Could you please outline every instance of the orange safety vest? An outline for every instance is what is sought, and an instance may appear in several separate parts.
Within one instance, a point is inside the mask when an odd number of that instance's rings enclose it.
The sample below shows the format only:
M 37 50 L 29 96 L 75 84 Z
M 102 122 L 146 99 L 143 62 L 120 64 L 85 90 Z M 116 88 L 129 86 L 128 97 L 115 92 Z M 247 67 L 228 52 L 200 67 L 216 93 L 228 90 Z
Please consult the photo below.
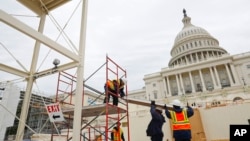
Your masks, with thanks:
M 101 135 L 97 137 L 96 141 L 102 141 L 102 136 Z
M 123 132 L 121 128 L 120 127 L 118 131 L 114 129 L 113 128 L 113 132 L 112 130 L 114 139 L 113 141 L 122 141 L 121 136 Z
M 108 88 L 112 89 L 110 90 L 115 90 L 115 87 L 112 81 L 110 80 L 108 80 L 106 84 Z
M 108 80 L 106 84 L 108 87 L 109 88 L 113 90 L 115 90 L 115 87 L 113 81 L 109 80 Z M 124 82 L 122 82 L 119 78 L 117 81 L 117 85 L 119 86 L 119 90 L 120 89 L 124 88 Z
M 186 109 L 183 109 L 182 112 L 178 112 L 170 111 L 172 122 L 173 131 L 174 130 L 182 130 L 191 129 L 191 126 L 188 118 Z
M 118 82 L 119 89 L 120 89 L 124 88 L 124 82 L 120 79 L 119 78 L 117 82 Z

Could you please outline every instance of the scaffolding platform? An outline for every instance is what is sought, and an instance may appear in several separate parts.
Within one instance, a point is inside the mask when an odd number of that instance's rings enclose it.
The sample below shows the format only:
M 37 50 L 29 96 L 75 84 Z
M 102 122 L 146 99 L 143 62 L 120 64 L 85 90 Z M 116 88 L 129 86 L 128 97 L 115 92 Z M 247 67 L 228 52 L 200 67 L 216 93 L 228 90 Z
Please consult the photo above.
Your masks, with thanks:
M 106 108 L 107 108 L 109 109 L 107 109 L 109 113 L 110 114 L 117 114 L 118 109 L 119 109 L 119 113 L 125 113 L 128 111 L 124 109 L 119 107 L 114 106 L 110 106 L 106 107 L 106 106 L 105 102 L 104 104 L 99 104 L 95 105 L 87 106 L 82 107 L 82 117 L 92 117 L 100 114 L 101 115 L 105 115 L 106 113 L 105 114 Z M 74 108 L 62 108 L 62 112 L 67 115 L 67 114 L 69 115 L 73 115 L 74 113 Z

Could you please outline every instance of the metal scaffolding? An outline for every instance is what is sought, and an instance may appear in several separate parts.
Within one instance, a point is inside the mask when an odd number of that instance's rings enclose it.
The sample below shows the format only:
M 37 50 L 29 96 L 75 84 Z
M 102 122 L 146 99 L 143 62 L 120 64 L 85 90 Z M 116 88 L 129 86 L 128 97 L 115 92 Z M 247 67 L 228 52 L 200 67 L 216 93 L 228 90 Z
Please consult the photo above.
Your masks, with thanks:
M 111 132 L 113 128 L 118 122 L 122 123 L 121 126 L 126 127 L 127 131 L 126 137 L 128 141 L 130 141 L 130 137 L 128 109 L 128 103 L 126 99 L 127 97 L 127 84 L 124 88 L 125 93 L 125 97 L 121 98 L 117 91 L 116 95 L 119 100 L 119 104 L 120 105 L 116 106 L 108 102 L 94 105 L 84 103 L 85 92 L 83 89 L 82 110 L 82 121 L 78 122 L 81 124 L 81 140 L 95 140 L 97 139 L 105 141 L 111 140 Z M 67 73 L 63 71 L 59 73 L 57 91 L 56 95 L 55 102 L 59 102 L 61 104 L 62 110 L 66 120 L 65 122 L 55 123 L 57 126 L 66 128 L 64 134 L 59 136 L 63 136 L 67 138 L 67 140 L 71 140 L 73 138 L 70 132 L 71 127 L 72 129 L 72 124 L 74 112 L 74 103 L 76 82 L 76 77 Z M 115 79 L 126 78 L 126 70 L 123 69 L 111 59 L 107 55 L 105 64 L 106 66 L 106 81 Z M 109 91 L 101 92 L 83 83 L 84 87 L 89 89 L 96 93 L 94 101 L 101 99 L 105 96 L 107 99 Z M 103 120 L 105 124 L 99 125 L 94 124 L 99 120 Z M 52 133 L 52 141 L 53 137 L 58 136 L 57 134 Z M 88 120 L 85 119 L 88 118 Z

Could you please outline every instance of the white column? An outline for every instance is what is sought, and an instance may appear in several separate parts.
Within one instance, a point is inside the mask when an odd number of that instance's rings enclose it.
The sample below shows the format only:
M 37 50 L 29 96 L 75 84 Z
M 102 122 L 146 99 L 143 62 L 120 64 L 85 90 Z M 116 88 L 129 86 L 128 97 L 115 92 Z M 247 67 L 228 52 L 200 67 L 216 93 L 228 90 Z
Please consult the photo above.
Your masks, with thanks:
M 180 86 L 178 76 L 178 74 L 176 74 L 176 79 L 178 91 L 178 95 L 182 94 L 181 93 L 180 90 Z
M 195 91 L 193 80 L 191 72 L 189 72 L 190 84 L 191 82 L 192 93 L 196 92 Z
M 167 83 L 169 95 L 170 93 L 172 95 L 170 84 L 168 75 L 167 78 Z
M 202 58 L 202 60 L 205 60 L 204 52 L 201 52 Z
M 214 89 L 217 88 L 217 84 L 216 84 L 213 72 L 212 68 L 211 67 L 209 68 L 211 77 L 213 82 L 213 85 Z
M 197 52 L 195 53 L 196 57 L 196 62 L 199 62 L 198 53 Z
M 166 93 L 168 95 L 169 94 L 167 90 L 166 77 L 164 77 L 163 82 L 164 87 L 163 85 L 164 88 L 165 94 L 164 92 L 166 98 Z
M 218 87 L 222 87 L 221 84 L 219 76 L 215 65 L 214 67 L 215 75 L 218 83 Z
M 215 56 L 214 51 L 212 51 L 212 54 L 214 58 Z
M 228 68 L 228 66 L 229 65 L 225 64 L 226 69 L 230 83 L 231 86 L 235 85 L 234 84 L 232 80 L 232 77 L 230 72 Z
M 186 64 L 189 64 L 186 54 L 185 57 Z
M 182 94 L 185 94 L 185 91 L 183 81 L 182 74 L 179 74 L 180 78 L 181 88 L 182 92 L 181 90 Z
M 235 81 L 235 85 L 240 85 L 239 79 L 240 80 L 235 70 L 235 66 L 234 65 L 230 63 L 230 67 L 232 71 L 233 76 Z
M 206 91 L 206 89 L 203 77 L 202 72 L 200 69 L 199 72 L 202 84 L 202 90 L 205 91 Z
M 194 63 L 193 58 L 192 52 L 190 55 L 191 61 L 191 63 Z

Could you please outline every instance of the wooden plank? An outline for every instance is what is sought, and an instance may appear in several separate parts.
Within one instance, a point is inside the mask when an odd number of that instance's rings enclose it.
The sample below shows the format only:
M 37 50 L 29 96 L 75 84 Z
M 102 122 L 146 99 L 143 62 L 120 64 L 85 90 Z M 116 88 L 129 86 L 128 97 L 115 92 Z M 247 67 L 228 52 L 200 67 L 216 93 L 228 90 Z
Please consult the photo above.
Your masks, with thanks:
M 147 106 L 150 107 L 151 105 L 151 101 L 141 100 L 129 98 L 125 99 L 123 99 L 129 103 L 143 106 Z M 164 105 L 166 104 L 161 104 L 155 103 L 157 107 L 158 106 L 164 108 Z M 173 110 L 173 109 L 172 105 L 166 105 L 169 110 Z

